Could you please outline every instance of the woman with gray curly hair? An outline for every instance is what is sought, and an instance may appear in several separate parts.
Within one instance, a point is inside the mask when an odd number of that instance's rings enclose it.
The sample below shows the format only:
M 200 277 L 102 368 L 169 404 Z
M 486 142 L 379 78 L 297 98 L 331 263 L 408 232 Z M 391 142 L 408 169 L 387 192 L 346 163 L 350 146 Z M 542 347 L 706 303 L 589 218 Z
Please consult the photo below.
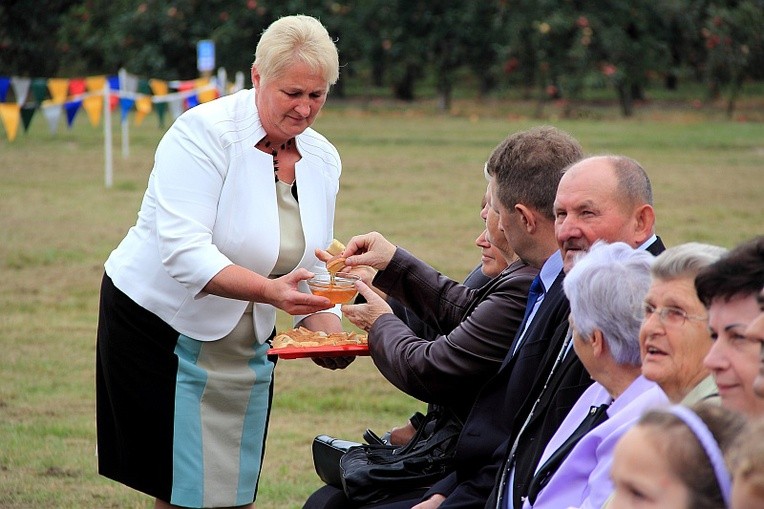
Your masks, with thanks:
M 668 399 L 658 385 L 641 376 L 639 347 L 640 311 L 644 296 L 650 284 L 650 267 L 654 259 L 649 252 L 633 249 L 625 243 L 607 244 L 600 241 L 593 245 L 589 252 L 577 259 L 564 281 L 564 289 L 571 306 L 570 319 L 573 349 L 595 382 L 584 392 L 550 440 L 541 458 L 530 486 L 523 508 L 602 507 L 612 492 L 609 472 L 613 448 L 620 437 L 639 417 L 645 410 L 668 403 Z

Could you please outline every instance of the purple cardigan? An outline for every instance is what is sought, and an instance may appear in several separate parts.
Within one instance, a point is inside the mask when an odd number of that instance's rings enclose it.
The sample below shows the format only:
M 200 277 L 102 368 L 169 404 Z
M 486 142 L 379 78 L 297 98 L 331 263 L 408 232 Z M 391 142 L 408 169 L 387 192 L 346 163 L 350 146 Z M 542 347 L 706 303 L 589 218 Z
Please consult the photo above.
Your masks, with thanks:
M 600 509 L 613 492 L 613 486 L 609 476 L 614 446 L 618 440 L 640 417 L 646 410 L 669 404 L 668 398 L 656 383 L 639 376 L 612 404 L 607 411 L 608 419 L 585 435 L 571 451 L 543 489 L 538 493 L 533 509 L 571 507 Z M 594 383 L 580 397 L 548 444 L 539 463 L 539 467 L 570 436 L 587 414 L 591 406 L 598 406 L 611 400 L 610 396 L 602 385 Z M 530 502 L 526 499 L 522 509 L 531 508 Z

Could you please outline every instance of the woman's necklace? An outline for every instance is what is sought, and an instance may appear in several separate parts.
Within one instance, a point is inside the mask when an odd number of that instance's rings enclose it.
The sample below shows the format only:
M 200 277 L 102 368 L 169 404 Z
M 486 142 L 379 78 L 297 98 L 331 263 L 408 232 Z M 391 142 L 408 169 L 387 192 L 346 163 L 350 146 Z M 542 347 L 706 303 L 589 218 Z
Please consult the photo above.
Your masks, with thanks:
M 279 181 L 278 174 L 279 169 L 278 164 L 279 164 L 278 157 L 279 151 L 281 151 L 291 147 L 294 143 L 294 138 L 289 139 L 283 143 L 279 145 L 272 142 L 266 138 L 264 138 L 256 144 L 257 147 L 261 147 L 270 152 L 273 158 L 273 165 L 274 171 L 275 181 Z

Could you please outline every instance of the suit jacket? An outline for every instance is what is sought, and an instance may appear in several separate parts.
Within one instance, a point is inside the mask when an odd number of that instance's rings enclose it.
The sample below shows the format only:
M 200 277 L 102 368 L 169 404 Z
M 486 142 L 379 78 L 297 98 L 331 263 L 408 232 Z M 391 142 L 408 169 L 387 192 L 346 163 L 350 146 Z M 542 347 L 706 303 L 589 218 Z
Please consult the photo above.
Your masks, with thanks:
M 639 376 L 630 385 L 610 406 L 607 411 L 608 419 L 590 431 L 576 444 L 551 477 L 548 483 L 539 493 L 532 507 L 538 509 L 552 509 L 572 506 L 582 509 L 599 509 L 611 495 L 613 488 L 609 475 L 613 451 L 618 440 L 639 418 L 648 409 L 669 404 L 668 398 L 657 384 Z M 606 389 L 598 383 L 594 383 L 583 394 L 575 404 L 549 442 L 539 462 L 539 467 L 568 438 L 586 416 L 591 406 L 598 406 L 610 402 L 611 398 Z M 526 500 L 522 509 L 530 509 L 530 503 Z
M 495 476 L 504 455 L 495 460 L 496 451 L 504 451 L 513 426 L 526 399 L 536 400 L 541 389 L 533 385 L 540 373 L 545 373 L 544 360 L 553 338 L 567 330 L 567 318 L 569 311 L 569 304 L 562 287 L 564 274 L 560 272 L 546 294 L 533 320 L 528 327 L 525 338 L 515 353 L 509 352 L 497 374 L 488 381 L 481 391 L 471 411 L 458 440 L 456 456 L 457 470 L 427 491 L 424 499 L 437 492 L 448 496 L 442 507 L 482 507 L 495 484 Z
M 518 509 L 522 506 L 521 498 L 525 496 L 545 447 L 579 397 L 592 382 L 585 368 L 571 348 L 563 363 L 553 376 L 522 435 L 515 453 L 514 463 L 513 506 Z M 562 347 L 564 335 L 555 337 L 544 364 L 550 367 Z M 487 506 L 494 507 L 493 499 L 504 496 L 505 487 L 497 483 Z M 666 249 L 659 237 L 655 242 L 645 249 L 655 255 Z M 528 399 L 521 411 L 522 420 L 528 415 L 535 400 Z M 501 470 L 508 469 L 508 446 L 503 452 L 505 457 Z M 537 390 L 546 381 L 541 378 L 535 382 Z M 515 441 L 516 436 L 512 436 L 509 445 Z M 522 423 L 515 425 L 515 433 L 519 427 Z
M 256 107 L 254 90 L 246 90 L 193 107 L 178 118 L 160 141 L 136 223 L 105 263 L 106 272 L 120 290 L 141 306 L 157 315 L 175 330 L 197 340 L 216 340 L 228 334 L 239 321 L 248 302 L 206 294 L 202 290 L 212 277 L 229 264 L 238 264 L 266 277 L 271 274 L 279 254 L 280 227 L 271 156 L 253 147 L 265 134 Z M 321 135 L 309 128 L 295 138 L 301 158 L 294 167 L 299 187 L 299 206 L 306 249 L 298 266 L 317 272 L 325 271 L 325 266 L 315 258 L 314 248 L 325 248 L 332 241 L 335 204 L 341 170 L 340 158 L 335 148 Z M 261 343 L 269 337 L 276 320 L 275 307 L 256 302 L 253 312 L 256 336 Z M 301 281 L 300 289 L 308 293 L 307 283 Z
M 479 389 L 490 376 L 497 371 L 509 348 L 510 343 L 523 317 L 528 291 L 533 278 L 538 271 L 522 262 L 514 262 L 498 276 L 479 289 L 471 289 L 444 276 L 403 249 L 398 248 L 387 268 L 375 276 L 374 285 L 399 300 L 424 321 L 439 332 L 440 336 L 431 341 L 416 336 L 406 324 L 393 314 L 386 314 L 377 319 L 369 331 L 369 346 L 372 359 L 382 374 L 399 389 L 425 402 L 446 405 L 453 409 L 464 420 Z
M 506 468 L 509 451 L 531 408 L 540 395 L 561 348 L 568 329 L 569 304 L 562 288 L 563 272 L 548 291 L 529 328 L 526 339 L 515 354 L 508 356 L 498 374 L 487 383 L 472 410 L 459 439 L 456 472 L 435 485 L 423 497 L 438 493 L 448 496 L 441 508 L 469 508 L 494 507 L 504 494 L 505 486 L 498 482 Z M 574 403 L 592 382 L 575 354 L 568 356 L 552 377 L 529 425 L 530 439 L 522 441 L 534 454 L 529 462 L 531 477 L 543 449 L 538 443 L 546 444 Z M 663 244 L 658 240 L 647 249 L 654 254 L 663 250 Z

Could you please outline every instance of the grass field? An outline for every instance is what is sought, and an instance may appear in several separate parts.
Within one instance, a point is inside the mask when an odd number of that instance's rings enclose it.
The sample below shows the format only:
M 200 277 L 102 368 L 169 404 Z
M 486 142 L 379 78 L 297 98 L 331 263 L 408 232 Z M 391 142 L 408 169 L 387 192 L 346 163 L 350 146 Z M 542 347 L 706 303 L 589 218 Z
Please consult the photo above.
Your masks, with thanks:
M 115 130 L 114 188 L 104 189 L 102 134 L 81 115 L 71 130 L 62 125 L 56 135 L 50 134 L 42 116 L 12 143 L 0 139 L 0 487 L 0 508 L 151 507 L 148 498 L 96 475 L 94 408 L 94 348 L 98 288 L 104 260 L 133 223 L 162 130 L 150 116 L 141 127 L 130 126 L 130 158 L 121 157 L 118 126 Z M 457 115 L 441 116 L 426 108 L 329 105 L 315 126 L 339 147 L 344 168 L 336 221 L 336 237 L 344 241 L 354 234 L 376 229 L 457 280 L 463 277 L 479 259 L 473 240 L 482 228 L 477 209 L 485 186 L 481 169 L 492 148 L 508 133 L 539 124 L 509 105 L 457 105 Z M 653 180 L 659 232 L 668 246 L 696 239 L 729 247 L 764 231 L 764 124 L 724 120 L 694 111 L 652 108 L 627 121 L 597 112 L 596 119 L 569 121 L 546 120 L 576 135 L 589 153 L 624 153 L 642 162 Z M 259 509 L 300 507 L 307 495 L 321 485 L 312 468 L 309 443 L 316 434 L 327 433 L 358 440 L 366 426 L 381 432 L 424 406 L 397 392 L 380 376 L 368 358 L 360 358 L 345 371 L 329 372 L 303 359 L 278 363 L 276 394 L 259 496 Z M 748 106 L 750 117 L 761 116 L 761 103 Z M 282 315 L 279 327 L 290 325 Z

